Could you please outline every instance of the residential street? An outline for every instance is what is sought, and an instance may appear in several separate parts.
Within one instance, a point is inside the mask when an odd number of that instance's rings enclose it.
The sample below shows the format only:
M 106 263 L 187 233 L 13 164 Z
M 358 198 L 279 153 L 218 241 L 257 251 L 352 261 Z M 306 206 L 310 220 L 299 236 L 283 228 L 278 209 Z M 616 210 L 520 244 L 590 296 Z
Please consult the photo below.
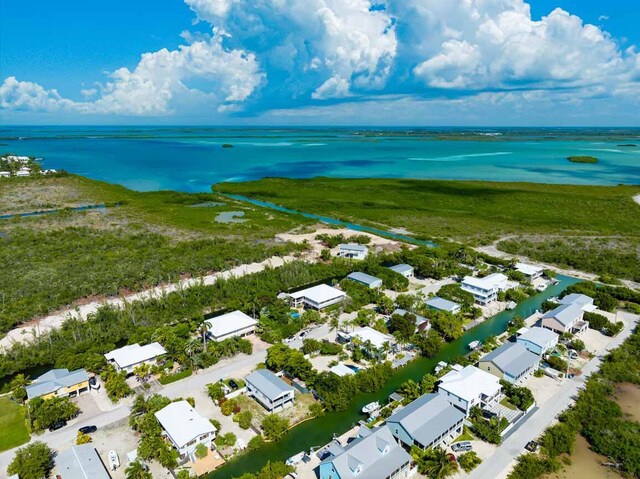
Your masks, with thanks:
M 582 370 L 583 374 L 565 382 L 563 388 L 541 408 L 537 411 L 499 446 L 494 454 L 482 462 L 467 478 L 471 479 L 502 478 L 506 477 L 509 471 L 509 467 L 518 456 L 526 452 L 524 448 L 527 443 L 540 435 L 548 426 L 552 424 L 558 414 L 572 404 L 579 389 L 583 388 L 589 376 L 599 368 L 602 359 L 599 359 L 607 353 L 603 353 L 587 363 Z M 636 323 L 628 322 L 624 330 L 614 338 L 606 349 L 607 351 L 617 348 L 625 339 L 629 337 Z M 630 320 L 634 315 L 622 313 Z M 636 315 L 634 321 L 639 321 Z

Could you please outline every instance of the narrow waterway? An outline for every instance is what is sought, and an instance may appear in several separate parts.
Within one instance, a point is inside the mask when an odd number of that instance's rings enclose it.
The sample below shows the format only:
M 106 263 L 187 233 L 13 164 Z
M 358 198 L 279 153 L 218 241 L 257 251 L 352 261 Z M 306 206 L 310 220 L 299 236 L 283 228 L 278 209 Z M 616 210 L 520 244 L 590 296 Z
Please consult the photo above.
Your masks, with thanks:
M 30 217 L 48 215 L 58 213 L 64 211 L 79 211 L 100 210 L 104 210 L 108 207 L 104 204 L 96 204 L 92 205 L 89 205 L 74 207 L 58 209 L 45 210 L 22 213 L 0 215 L 0 220 L 5 220 L 14 218 L 19 217 Z
M 351 230 L 371 233 L 383 237 L 418 245 L 434 247 L 437 244 L 431 241 L 421 240 L 408 235 L 399 234 L 376 228 L 348 222 L 325 216 L 313 214 L 291 209 L 272 203 L 255 199 L 240 195 L 221 193 L 216 193 L 222 196 L 263 207 L 290 214 L 299 215 L 307 218 L 312 219 L 328 224 L 342 226 Z
M 483 341 L 491 335 L 498 335 L 506 330 L 509 322 L 516 315 L 527 317 L 540 308 L 542 303 L 549 298 L 558 295 L 569 286 L 581 281 L 575 278 L 558 275 L 559 284 L 549 287 L 544 291 L 522 302 L 513 310 L 500 313 L 467 332 L 459 339 L 445 345 L 434 359 L 419 358 L 397 371 L 383 389 L 375 393 L 356 395 L 350 407 L 344 411 L 327 414 L 320 418 L 305 422 L 290 431 L 280 442 L 267 444 L 256 450 L 240 456 L 209 476 L 212 479 L 228 479 L 239 476 L 246 472 L 255 472 L 269 461 L 283 461 L 301 451 L 307 451 L 311 448 L 321 446 L 329 442 L 335 433 L 339 435 L 350 428 L 363 417 L 360 411 L 364 405 L 375 400 L 386 403 L 388 396 L 408 379 L 419 380 L 428 372 L 432 372 L 439 361 L 446 361 L 469 352 L 468 344 L 475 340 Z

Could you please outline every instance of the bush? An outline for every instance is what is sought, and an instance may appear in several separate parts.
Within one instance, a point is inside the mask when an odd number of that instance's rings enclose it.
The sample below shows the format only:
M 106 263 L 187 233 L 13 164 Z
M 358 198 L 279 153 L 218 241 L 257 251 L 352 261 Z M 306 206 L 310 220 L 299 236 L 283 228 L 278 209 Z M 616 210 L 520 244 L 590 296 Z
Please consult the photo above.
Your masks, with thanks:
M 207 393 L 210 398 L 215 402 L 219 402 L 225 397 L 224 386 L 222 382 L 217 382 L 212 384 L 207 385 Z
M 175 374 L 169 375 L 163 375 L 159 378 L 159 382 L 163 385 L 166 385 L 177 381 L 183 379 L 192 375 L 192 369 L 185 369 L 180 372 Z
M 218 447 L 232 447 L 236 444 L 237 438 L 235 434 L 231 432 L 225 434 L 216 436 L 215 443 Z
M 469 451 L 458 456 L 457 460 L 459 464 L 465 472 L 469 472 L 476 468 L 482 461 L 478 456 L 475 451 Z
M 576 428 L 572 427 L 570 424 L 562 422 L 548 428 L 543 435 L 541 439 L 541 442 L 549 458 L 554 458 L 562 454 L 571 454 L 573 451 L 577 432 Z
M 553 355 L 549 355 L 546 359 L 547 364 L 552 368 L 556 370 L 561 372 L 565 372 L 566 371 L 568 366 L 567 361 L 563 359 L 558 356 Z
M 503 391 L 511 403 L 521 410 L 525 411 L 534 404 L 535 400 L 531 390 L 525 387 L 519 387 L 501 379 L 500 384 L 502 385 Z
M 83 433 L 80 431 L 78 431 L 76 439 L 76 444 L 79 445 L 90 443 L 92 442 L 92 438 L 87 434 Z
M 613 323 L 607 318 L 603 315 L 597 313 L 589 312 L 584 312 L 584 319 L 589 323 L 589 327 L 595 330 L 599 331 L 603 331 L 605 335 L 610 336 L 614 336 L 620 332 L 623 328 L 623 324 L 621 322 Z
M 584 351 L 586 347 L 585 342 L 579 339 L 572 339 L 568 344 L 569 348 L 573 349 L 579 352 Z
M 225 401 L 220 405 L 220 406 L 222 414 L 226 416 L 229 416 L 234 413 L 235 410 L 238 406 L 237 401 L 234 399 L 230 399 Z
M 238 423 L 239 427 L 245 430 L 251 428 L 251 423 L 253 416 L 251 412 L 247 410 L 240 412 L 234 416 L 233 420 Z
M 208 456 L 208 449 L 206 445 L 205 445 L 201 443 L 196 446 L 196 447 L 194 452 L 196 457 L 199 459 L 202 459 Z
M 257 449 L 263 445 L 264 444 L 264 440 L 261 436 L 257 435 L 259 436 L 255 436 L 250 439 L 247 446 L 247 450 L 251 451 Z
M 275 414 L 270 414 L 265 416 L 261 424 L 265 437 L 270 440 L 276 441 L 280 440 L 289 429 L 289 421 L 285 418 L 282 417 Z
M 40 441 L 37 441 L 22 448 L 18 449 L 13 459 L 9 465 L 7 471 L 9 475 L 17 474 L 20 479 L 41 479 L 48 476 L 53 466 L 53 452 L 46 444 Z
M 557 471 L 560 467 L 559 463 L 551 459 L 541 457 L 534 454 L 524 454 L 519 457 L 516 465 L 506 479 L 537 479 L 547 474 Z

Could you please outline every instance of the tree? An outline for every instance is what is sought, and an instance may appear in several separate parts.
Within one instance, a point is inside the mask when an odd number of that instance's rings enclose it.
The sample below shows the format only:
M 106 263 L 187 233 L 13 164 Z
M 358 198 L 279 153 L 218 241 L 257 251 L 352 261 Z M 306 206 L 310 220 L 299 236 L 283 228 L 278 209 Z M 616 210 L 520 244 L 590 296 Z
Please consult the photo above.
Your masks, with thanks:
M 56 397 L 49 399 L 44 399 L 39 397 L 31 400 L 28 405 L 29 413 L 29 417 L 32 429 L 36 431 L 44 430 L 59 421 L 66 421 L 76 416 L 80 409 L 74 404 L 70 402 L 68 398 Z
M 230 399 L 223 402 L 220 407 L 221 409 L 222 414 L 226 416 L 230 416 L 233 413 L 237 406 L 237 401 L 234 399 Z
M 458 456 L 457 460 L 459 464 L 466 473 L 470 472 L 478 466 L 482 461 L 478 456 L 475 451 L 469 451 Z
M 288 430 L 289 426 L 289 421 L 285 418 L 282 417 L 275 414 L 270 414 L 265 416 L 261 424 L 264 434 L 267 439 L 277 441 L 281 439 Z
M 425 394 L 430 393 L 434 391 L 436 383 L 439 379 L 434 375 L 427 373 L 423 377 L 420 383 L 421 394 Z
M 417 334 L 412 338 L 412 342 L 420 349 L 422 355 L 429 358 L 434 358 L 444 343 L 443 339 L 436 331 L 431 329 L 426 333 L 421 333 Z
M 401 395 L 410 400 L 413 400 L 417 398 L 421 395 L 420 385 L 413 380 L 409 379 L 400 385 L 398 391 Z
M 233 421 L 238 423 L 239 427 L 246 430 L 250 428 L 253 415 L 250 410 L 246 410 L 240 412 L 234 416 Z
M 383 314 L 388 314 L 392 312 L 394 308 L 394 304 L 392 300 L 388 297 L 385 295 L 383 295 L 378 299 L 377 304 L 379 311 Z
M 125 470 L 126 479 L 153 479 L 151 473 L 147 469 L 145 465 L 137 460 L 130 463 Z
M 203 350 L 206 354 L 207 350 L 207 334 L 208 332 L 211 328 L 211 324 L 205 320 L 204 321 L 204 317 L 203 320 L 198 329 L 200 334 L 201 334 L 203 343 Z
M 80 431 L 79 430 L 77 434 L 76 443 L 77 445 L 86 444 L 92 442 L 92 440 L 91 436 Z
M 40 479 L 47 477 L 53 466 L 53 454 L 51 449 L 43 442 L 37 441 L 22 448 L 18 449 L 12 461 L 9 465 L 7 471 L 9 475 L 17 474 L 20 479 Z
M 586 346 L 584 342 L 580 339 L 575 339 L 571 340 L 568 344 L 569 347 L 579 352 L 584 350 Z
M 421 450 L 414 445 L 411 449 L 411 454 L 416 462 L 419 473 L 427 476 L 431 479 L 442 479 L 455 473 L 458 468 L 457 463 L 450 461 L 448 454 L 444 450 L 439 447 L 431 448 L 425 450 Z
M 416 316 L 413 314 L 408 312 L 403 315 L 399 314 L 394 314 L 391 316 L 390 331 L 403 342 L 408 342 L 413 335 L 416 329 Z
M 219 435 L 215 440 L 216 445 L 220 447 L 230 447 L 234 446 L 237 440 L 237 438 L 235 434 L 231 432 L 221 435 Z
M 196 447 L 194 453 L 197 459 L 202 459 L 208 456 L 208 450 L 207 446 L 201 443 L 199 443 Z
M 207 385 L 207 392 L 209 396 L 213 401 L 218 402 L 225 397 L 224 386 L 222 382 L 218 382 Z
M 30 382 L 23 374 L 18 374 L 10 382 L 9 386 L 12 392 L 12 397 L 19 401 L 23 401 L 27 398 L 26 387 Z

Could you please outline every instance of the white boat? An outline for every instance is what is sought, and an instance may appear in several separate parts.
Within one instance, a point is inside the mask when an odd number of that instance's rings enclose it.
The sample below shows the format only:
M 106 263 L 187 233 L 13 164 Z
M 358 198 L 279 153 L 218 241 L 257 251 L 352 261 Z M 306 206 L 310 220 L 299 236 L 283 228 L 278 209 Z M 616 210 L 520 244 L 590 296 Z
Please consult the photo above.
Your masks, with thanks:
M 108 454 L 109 465 L 111 470 L 113 470 L 117 469 L 120 465 L 120 463 L 118 455 L 116 451 L 114 450 L 110 450 Z
M 292 456 L 286 460 L 286 465 L 291 466 L 298 464 L 304 457 L 305 453 L 304 451 Z
M 473 350 L 477 349 L 480 345 L 480 341 L 476 340 L 471 342 L 468 345 L 469 349 Z
M 367 414 L 369 414 L 375 411 L 380 408 L 380 405 L 377 401 L 369 403 L 362 408 L 362 413 Z

